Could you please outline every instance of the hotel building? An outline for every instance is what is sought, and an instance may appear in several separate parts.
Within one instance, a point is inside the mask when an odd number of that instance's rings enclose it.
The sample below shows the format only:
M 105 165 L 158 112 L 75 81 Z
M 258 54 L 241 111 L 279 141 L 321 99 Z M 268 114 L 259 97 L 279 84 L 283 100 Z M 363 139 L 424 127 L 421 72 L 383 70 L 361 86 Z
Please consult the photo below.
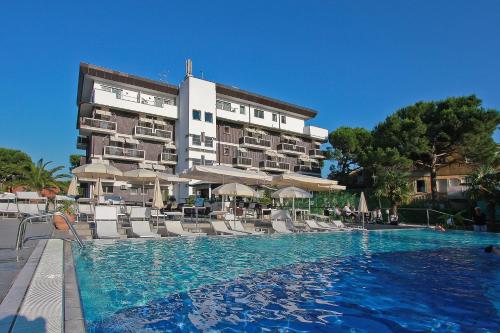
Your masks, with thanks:
M 194 165 L 226 165 L 244 169 L 257 169 L 270 173 L 296 172 L 320 177 L 323 154 L 319 145 L 327 138 L 328 130 L 305 123 L 316 116 L 316 111 L 232 87 L 193 77 L 189 59 L 186 63 L 186 78 L 177 86 L 87 64 L 80 64 L 77 99 L 78 113 L 77 128 L 79 132 L 77 148 L 85 150 L 85 163 L 98 162 L 109 163 L 124 171 L 136 168 L 146 168 L 176 174 Z M 138 200 L 142 197 L 141 188 L 119 181 L 104 184 L 104 193 L 124 196 L 126 200 Z M 194 192 L 192 186 L 180 184 L 171 187 L 170 192 L 181 201 Z

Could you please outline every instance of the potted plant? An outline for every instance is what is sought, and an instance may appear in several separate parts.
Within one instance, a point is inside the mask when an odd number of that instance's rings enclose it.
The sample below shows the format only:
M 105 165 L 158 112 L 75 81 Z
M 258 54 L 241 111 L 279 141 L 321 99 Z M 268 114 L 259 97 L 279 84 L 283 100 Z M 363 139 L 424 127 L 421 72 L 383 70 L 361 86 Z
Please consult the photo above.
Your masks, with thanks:
M 56 209 L 56 211 L 63 213 L 68 219 L 72 224 L 74 222 L 76 218 L 75 213 L 74 202 L 67 200 L 63 201 L 61 201 L 59 206 Z M 69 228 L 65 221 L 63 217 L 59 215 L 54 215 L 53 220 L 55 227 L 59 230 L 68 230 Z

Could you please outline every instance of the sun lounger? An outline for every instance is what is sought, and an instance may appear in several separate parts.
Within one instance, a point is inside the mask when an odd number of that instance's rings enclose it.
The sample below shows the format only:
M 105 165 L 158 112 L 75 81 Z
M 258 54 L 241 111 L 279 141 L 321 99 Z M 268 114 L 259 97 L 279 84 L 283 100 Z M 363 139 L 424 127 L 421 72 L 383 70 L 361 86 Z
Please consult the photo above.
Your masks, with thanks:
M 200 236 L 204 236 L 207 234 L 205 233 L 194 233 L 187 231 L 184 230 L 182 225 L 180 221 L 167 221 L 165 224 L 168 234 L 172 234 L 178 236 L 193 237 Z
M 224 221 L 211 220 L 210 222 L 215 233 L 219 235 L 248 235 L 248 233 L 238 231 L 234 231 L 227 228 L 227 226 Z
M 229 225 L 231 229 L 231 230 L 239 232 L 241 232 L 254 235 L 264 234 L 265 233 L 264 231 L 250 230 L 246 230 L 242 224 L 240 220 L 232 220 L 234 221 L 229 221 Z
M 96 234 L 98 238 L 107 239 L 116 239 L 121 237 L 117 230 L 117 212 L 116 207 L 110 206 L 96 206 L 95 209 Z
M 288 234 L 293 233 L 287 226 L 286 221 L 282 220 L 273 220 L 272 223 L 272 227 L 276 233 L 283 234 Z
M 316 221 L 317 225 L 319 225 L 321 227 L 327 228 L 332 230 L 333 231 L 337 230 L 341 230 L 343 229 L 336 226 L 337 225 L 331 224 L 326 222 Z
M 317 231 L 329 231 L 333 230 L 331 228 L 322 226 L 317 223 L 313 220 L 305 220 L 306 225 L 312 230 Z
M 77 208 L 77 220 L 78 222 L 82 220 L 84 217 L 87 222 L 88 222 L 90 217 L 91 222 L 94 218 L 94 210 L 92 205 L 88 204 L 78 203 Z
M 342 221 L 338 220 L 332 220 L 332 222 L 337 228 L 349 230 L 352 229 L 352 228 L 345 226 Z
M 162 236 L 158 234 L 151 231 L 150 225 L 148 221 L 131 221 L 132 231 L 133 235 L 137 237 L 144 238 L 158 238 Z
M 24 216 L 29 216 L 40 215 L 41 213 L 37 204 L 35 203 L 18 203 L 17 205 L 19 213 L 23 215 Z

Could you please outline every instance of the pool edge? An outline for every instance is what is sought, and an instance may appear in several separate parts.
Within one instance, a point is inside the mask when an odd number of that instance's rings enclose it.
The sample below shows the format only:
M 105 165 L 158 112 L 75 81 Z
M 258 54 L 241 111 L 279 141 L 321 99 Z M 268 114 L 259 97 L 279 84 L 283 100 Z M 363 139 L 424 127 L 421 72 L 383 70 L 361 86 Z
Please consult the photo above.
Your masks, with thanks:
M 72 249 L 70 242 L 65 242 L 63 251 L 64 255 L 64 332 L 79 333 L 85 333 L 86 331 L 81 302 L 79 286 L 76 278 L 76 274 Z

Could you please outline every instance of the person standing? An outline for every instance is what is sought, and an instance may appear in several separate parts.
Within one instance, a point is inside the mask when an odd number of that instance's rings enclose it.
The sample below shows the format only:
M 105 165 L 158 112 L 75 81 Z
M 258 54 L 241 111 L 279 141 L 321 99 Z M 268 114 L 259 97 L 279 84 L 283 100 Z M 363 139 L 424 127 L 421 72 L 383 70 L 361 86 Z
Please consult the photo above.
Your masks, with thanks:
M 474 210 L 473 217 L 472 215 L 473 221 L 473 225 L 474 231 L 479 232 L 483 232 L 487 231 L 486 218 L 486 214 L 482 213 L 480 207 L 475 207 Z

